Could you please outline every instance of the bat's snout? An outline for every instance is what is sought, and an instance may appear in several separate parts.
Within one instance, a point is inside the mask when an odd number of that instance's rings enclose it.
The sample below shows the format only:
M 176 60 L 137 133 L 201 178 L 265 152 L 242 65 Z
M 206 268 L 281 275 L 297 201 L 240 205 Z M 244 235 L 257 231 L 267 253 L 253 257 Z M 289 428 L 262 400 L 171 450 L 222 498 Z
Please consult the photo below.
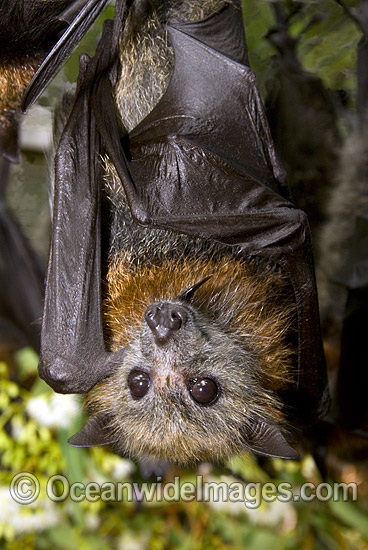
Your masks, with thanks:
M 157 343 L 162 344 L 166 342 L 171 336 L 174 333 L 184 326 L 187 320 L 187 314 L 185 310 L 181 305 L 168 302 L 162 302 L 162 303 L 150 305 L 147 309 L 144 316 L 146 322 L 153 334 Z

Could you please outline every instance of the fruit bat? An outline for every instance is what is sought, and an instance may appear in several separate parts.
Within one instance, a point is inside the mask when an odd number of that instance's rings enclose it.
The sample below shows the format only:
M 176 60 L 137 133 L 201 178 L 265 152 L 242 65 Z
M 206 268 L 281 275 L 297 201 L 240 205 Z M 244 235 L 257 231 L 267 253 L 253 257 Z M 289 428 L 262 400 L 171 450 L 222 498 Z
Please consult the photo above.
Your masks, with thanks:
M 46 285 L 39 373 L 56 391 L 63 393 L 87 393 L 91 418 L 81 432 L 70 439 L 72 445 L 86 446 L 112 444 L 120 454 L 142 459 L 146 457 L 186 464 L 202 460 L 220 460 L 246 449 L 269 456 L 296 458 L 297 454 L 288 442 L 288 425 L 310 426 L 324 415 L 329 401 L 320 335 L 310 233 L 306 215 L 290 203 L 285 174 L 276 157 L 262 105 L 248 61 L 239 2 L 230 3 L 194 22 L 173 17 L 164 24 L 174 55 L 173 71 L 166 91 L 148 115 L 132 129 L 126 131 L 114 99 L 120 76 L 120 36 L 137 26 L 126 3 L 117 0 L 114 21 L 107 21 L 94 58 L 82 56 L 74 103 L 58 143 L 55 158 L 55 181 L 52 236 Z M 144 20 L 141 9 L 134 10 L 140 22 Z
M 27 109 L 38 97 L 72 51 L 107 3 L 107 0 L 2 0 L 0 8 L 0 87 L 1 91 L 0 106 L 0 151 L 10 162 L 20 162 L 18 127 L 23 91 L 23 109 Z

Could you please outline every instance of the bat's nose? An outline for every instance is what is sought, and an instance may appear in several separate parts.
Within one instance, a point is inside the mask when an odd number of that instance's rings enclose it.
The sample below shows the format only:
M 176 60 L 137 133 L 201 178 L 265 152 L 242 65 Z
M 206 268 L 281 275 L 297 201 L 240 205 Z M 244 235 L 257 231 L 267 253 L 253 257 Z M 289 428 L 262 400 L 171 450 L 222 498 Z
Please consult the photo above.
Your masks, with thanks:
M 147 324 L 153 333 L 157 342 L 162 343 L 166 342 L 170 336 L 184 325 L 187 319 L 187 315 L 184 308 L 177 304 L 173 304 L 169 302 L 162 302 L 164 303 L 150 305 L 147 309 L 144 316 Z

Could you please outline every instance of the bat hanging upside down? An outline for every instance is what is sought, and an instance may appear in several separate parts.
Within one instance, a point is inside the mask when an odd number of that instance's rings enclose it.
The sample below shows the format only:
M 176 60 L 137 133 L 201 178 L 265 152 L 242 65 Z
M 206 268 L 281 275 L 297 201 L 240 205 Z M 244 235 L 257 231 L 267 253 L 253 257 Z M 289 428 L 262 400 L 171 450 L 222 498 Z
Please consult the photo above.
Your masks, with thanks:
M 82 55 L 77 90 L 58 143 L 55 158 L 55 181 L 53 226 L 42 333 L 40 375 L 57 391 L 65 393 L 87 393 L 88 424 L 69 440 L 72 445 L 86 446 L 112 444 L 118 453 L 138 459 L 162 459 L 182 465 L 203 461 L 222 461 L 246 449 L 265 455 L 294 458 L 298 455 L 288 442 L 290 427 L 310 426 L 325 414 L 327 403 L 326 378 L 322 356 L 309 229 L 305 214 L 295 208 L 289 200 L 285 176 L 275 154 L 264 112 L 248 61 L 239 1 L 223 0 L 127 3 L 117 0 L 114 22 L 107 21 L 94 59 Z M 31 83 L 26 97 L 30 98 L 44 76 L 43 68 Z
M 285 334 L 295 318 L 295 308 L 286 291 L 287 283 L 281 272 L 274 266 L 240 258 L 237 250 L 159 230 L 132 229 L 130 219 L 121 217 L 121 245 L 113 252 L 107 278 L 108 290 L 105 306 L 105 316 L 112 350 L 125 349 L 124 357 L 115 372 L 96 386 L 87 399 L 94 421 L 99 418 L 108 428 L 108 438 L 122 453 L 136 457 L 149 456 L 183 464 L 200 460 L 220 460 L 247 449 L 264 454 L 295 457 L 296 453 L 287 444 L 280 431 L 283 421 L 281 405 L 276 392 L 289 384 L 293 355 Z M 83 432 L 70 439 L 73 444 L 84 444 Z M 87 444 L 100 442 L 100 433 L 93 435 Z

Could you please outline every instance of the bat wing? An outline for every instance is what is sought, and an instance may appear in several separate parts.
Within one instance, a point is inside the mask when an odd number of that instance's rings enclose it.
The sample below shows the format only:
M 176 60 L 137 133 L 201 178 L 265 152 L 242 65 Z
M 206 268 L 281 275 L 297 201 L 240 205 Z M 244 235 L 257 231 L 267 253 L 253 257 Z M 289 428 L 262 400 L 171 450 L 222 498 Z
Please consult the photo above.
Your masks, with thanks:
M 116 66 L 109 72 L 87 70 L 81 77 L 75 106 L 61 141 L 57 155 L 54 227 L 46 295 L 41 362 L 41 374 L 57 391 L 72 392 L 86 391 L 102 378 L 110 373 L 119 359 L 119 353 L 105 353 L 101 319 L 100 196 L 99 186 L 102 176 L 98 155 L 106 151 L 114 164 L 124 185 L 133 216 L 140 223 L 240 246 L 244 256 L 262 254 L 280 263 L 289 275 L 293 286 L 298 312 L 298 355 L 294 388 L 287 400 L 301 424 L 311 423 L 324 414 L 328 403 L 327 383 L 321 344 L 309 226 L 305 214 L 289 202 L 285 175 L 277 160 L 252 71 L 246 64 L 246 52 L 239 6 L 232 5 L 202 22 L 189 25 L 172 24 L 168 30 L 175 53 L 175 69 L 167 91 L 152 112 L 123 140 L 116 120 L 111 80 L 116 73 Z M 111 35 L 105 33 L 94 60 L 96 65 L 111 49 Z
M 114 34 L 113 21 L 106 21 L 102 38 L 94 58 L 90 60 L 87 56 L 81 56 L 80 71 L 74 105 L 60 140 L 55 157 L 55 176 L 52 233 L 46 284 L 44 313 L 42 327 L 39 373 L 59 393 L 83 393 L 88 391 L 100 380 L 111 373 L 122 357 L 124 352 L 106 353 L 104 345 L 101 306 L 101 186 L 103 179 L 101 156 L 104 151 L 91 106 L 91 94 L 95 87 L 99 88 L 99 81 L 109 86 L 109 71 L 114 50 L 111 38 Z M 112 118 L 114 110 L 111 94 L 111 104 L 102 95 L 100 108 L 106 113 L 106 120 Z

